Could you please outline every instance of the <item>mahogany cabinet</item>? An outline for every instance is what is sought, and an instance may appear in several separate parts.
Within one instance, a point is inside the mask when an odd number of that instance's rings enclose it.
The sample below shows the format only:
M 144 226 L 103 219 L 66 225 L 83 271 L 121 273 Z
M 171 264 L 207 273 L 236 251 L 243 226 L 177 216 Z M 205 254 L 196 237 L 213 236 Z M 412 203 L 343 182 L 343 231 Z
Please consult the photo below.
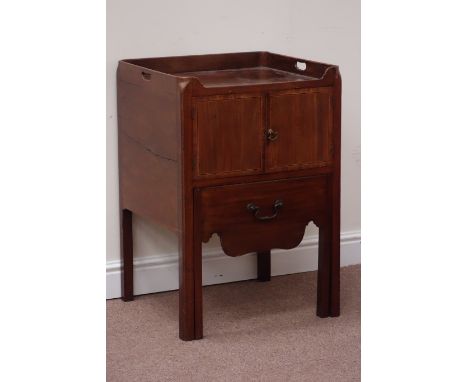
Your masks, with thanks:
M 223 251 L 231 257 L 257 252 L 258 280 L 270 280 L 270 251 L 275 248 L 290 249 L 300 244 L 307 224 L 311 221 L 319 227 L 319 255 L 317 297 L 317 316 L 339 316 L 340 218 L 340 153 L 341 79 L 337 66 L 264 52 L 243 53 L 220 54 L 123 60 L 119 62 L 117 77 L 119 141 L 119 170 L 122 258 L 122 298 L 126 301 L 133 299 L 133 264 L 132 213 L 140 215 L 156 223 L 164 225 L 178 234 L 180 259 L 180 288 L 179 335 L 182 340 L 200 339 L 203 335 L 202 310 L 202 265 L 201 246 L 215 233 L 219 235 Z

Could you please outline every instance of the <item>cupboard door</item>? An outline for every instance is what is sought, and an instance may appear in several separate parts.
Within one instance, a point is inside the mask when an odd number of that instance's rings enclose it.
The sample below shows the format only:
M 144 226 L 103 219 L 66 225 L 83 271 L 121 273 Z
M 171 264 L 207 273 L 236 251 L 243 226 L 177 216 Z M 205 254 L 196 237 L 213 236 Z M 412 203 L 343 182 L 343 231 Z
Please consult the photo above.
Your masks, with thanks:
M 195 158 L 194 165 L 195 175 L 199 177 L 239 175 L 257 173 L 263 170 L 263 141 L 264 137 L 263 106 L 263 97 L 259 95 L 246 95 L 242 96 L 219 96 L 194 99 L 194 152 Z
M 272 171 L 303 168 L 318 167 L 329 165 L 332 159 L 332 102 L 330 89 L 326 88 L 300 90 L 271 93 L 269 99 L 269 123 L 267 127 L 266 170 Z

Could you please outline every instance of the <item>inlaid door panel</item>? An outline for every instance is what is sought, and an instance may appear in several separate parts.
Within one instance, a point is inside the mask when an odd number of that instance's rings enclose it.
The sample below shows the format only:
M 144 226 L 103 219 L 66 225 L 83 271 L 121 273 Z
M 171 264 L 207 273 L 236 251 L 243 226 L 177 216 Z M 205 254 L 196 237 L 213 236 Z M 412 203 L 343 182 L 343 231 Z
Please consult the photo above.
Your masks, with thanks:
M 257 173 L 263 170 L 263 150 L 264 138 L 263 97 L 259 95 L 242 95 L 240 96 L 218 96 L 194 99 L 194 165 L 195 175 L 199 177 L 239 175 Z
M 329 88 L 318 88 L 302 90 L 271 93 L 269 97 L 269 119 L 267 135 L 266 160 L 266 171 L 272 171 L 325 166 L 330 164 L 332 157 L 332 96 Z

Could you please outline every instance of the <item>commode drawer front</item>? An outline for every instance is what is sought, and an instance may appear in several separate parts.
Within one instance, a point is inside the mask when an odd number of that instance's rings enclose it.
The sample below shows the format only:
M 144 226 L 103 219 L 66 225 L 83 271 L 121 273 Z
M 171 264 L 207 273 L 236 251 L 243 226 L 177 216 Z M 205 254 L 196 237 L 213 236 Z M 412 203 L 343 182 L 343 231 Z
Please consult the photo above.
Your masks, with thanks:
M 327 166 L 331 163 L 333 151 L 332 140 L 332 88 L 316 88 L 314 89 L 300 89 L 269 93 L 269 97 L 267 142 L 265 171 L 278 171 Z
M 288 249 L 297 246 L 302 240 L 306 226 L 311 220 L 318 226 L 324 220 L 328 201 L 328 179 L 325 175 L 311 178 L 275 181 L 215 187 L 208 187 L 199 191 L 198 203 L 200 203 L 201 222 L 200 227 L 203 241 L 207 242 L 213 233 L 219 234 L 224 252 L 231 256 L 237 256 L 249 252 L 264 251 L 276 248 Z
M 218 96 L 194 98 L 193 120 L 194 142 L 194 172 L 196 177 L 208 177 L 242 175 L 260 173 L 263 168 L 264 116 L 263 108 L 264 98 L 260 95 L 238 95 L 236 96 Z

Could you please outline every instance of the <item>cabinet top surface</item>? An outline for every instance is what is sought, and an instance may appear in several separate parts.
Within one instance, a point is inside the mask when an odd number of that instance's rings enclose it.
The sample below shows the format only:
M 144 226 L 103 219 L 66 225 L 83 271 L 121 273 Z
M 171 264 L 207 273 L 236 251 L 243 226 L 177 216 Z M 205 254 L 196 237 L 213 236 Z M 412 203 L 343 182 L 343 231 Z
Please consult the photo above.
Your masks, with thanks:
M 254 85 L 287 82 L 306 81 L 317 78 L 314 77 L 303 75 L 282 70 L 261 66 L 256 67 L 232 69 L 198 71 L 177 73 L 177 76 L 186 77 L 194 77 L 198 79 L 204 87 L 216 87 L 233 86 Z

